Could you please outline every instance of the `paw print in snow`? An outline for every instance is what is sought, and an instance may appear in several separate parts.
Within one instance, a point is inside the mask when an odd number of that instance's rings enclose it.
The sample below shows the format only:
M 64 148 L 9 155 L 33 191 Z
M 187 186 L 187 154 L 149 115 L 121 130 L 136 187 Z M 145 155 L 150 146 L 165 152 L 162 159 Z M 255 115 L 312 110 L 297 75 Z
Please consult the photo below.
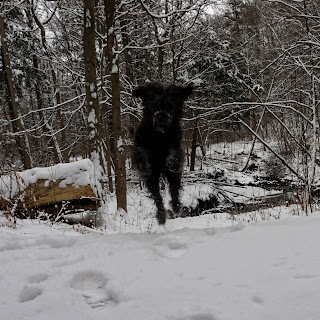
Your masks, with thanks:
M 89 306 L 93 308 L 108 306 L 113 306 L 120 302 L 119 294 L 110 284 L 110 282 L 102 273 L 97 271 L 90 270 L 77 273 L 72 279 L 70 283 L 71 288 L 72 288 L 79 292 L 85 299 Z

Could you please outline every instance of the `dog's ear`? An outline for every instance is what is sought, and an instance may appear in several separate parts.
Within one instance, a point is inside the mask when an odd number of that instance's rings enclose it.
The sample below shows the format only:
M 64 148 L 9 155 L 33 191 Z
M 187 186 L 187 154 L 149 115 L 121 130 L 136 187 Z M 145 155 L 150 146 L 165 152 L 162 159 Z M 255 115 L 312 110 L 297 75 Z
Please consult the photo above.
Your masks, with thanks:
M 186 86 L 181 88 L 182 94 L 185 98 L 186 101 L 188 97 L 192 95 L 193 91 L 193 87 L 189 85 L 190 86 Z
M 134 89 L 132 94 L 134 97 L 138 97 L 142 99 L 144 101 L 149 99 L 153 100 L 156 96 L 162 95 L 163 91 L 163 86 L 159 83 L 154 82 L 156 83 L 152 83 L 142 86 L 140 86 L 135 89 Z
M 169 95 L 173 97 L 182 101 L 183 102 L 187 100 L 189 96 L 193 93 L 193 87 L 189 85 L 190 86 L 184 86 L 170 85 L 167 89 Z

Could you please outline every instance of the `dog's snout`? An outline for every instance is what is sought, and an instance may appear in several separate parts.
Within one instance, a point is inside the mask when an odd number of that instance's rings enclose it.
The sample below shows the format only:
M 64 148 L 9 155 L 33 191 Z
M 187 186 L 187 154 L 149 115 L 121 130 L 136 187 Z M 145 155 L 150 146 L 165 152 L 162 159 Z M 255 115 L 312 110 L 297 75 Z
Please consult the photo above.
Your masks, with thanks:
M 171 116 L 165 111 L 158 111 L 154 114 L 154 118 L 159 121 L 162 122 L 167 122 L 171 120 Z
M 163 132 L 170 124 L 172 118 L 170 114 L 163 110 L 162 110 L 155 112 L 153 118 L 153 122 L 155 129 Z

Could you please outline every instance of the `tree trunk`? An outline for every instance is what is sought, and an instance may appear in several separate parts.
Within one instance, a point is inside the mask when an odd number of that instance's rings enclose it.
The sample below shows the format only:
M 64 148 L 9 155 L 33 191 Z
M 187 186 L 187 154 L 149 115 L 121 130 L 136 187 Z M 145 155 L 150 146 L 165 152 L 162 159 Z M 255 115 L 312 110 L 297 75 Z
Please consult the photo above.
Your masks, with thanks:
M 318 119 L 318 109 L 317 96 L 316 94 L 317 90 L 316 85 L 315 66 L 315 62 L 314 51 L 312 43 L 313 38 L 311 36 L 308 16 L 309 14 L 308 6 L 305 0 L 303 2 L 305 14 L 305 23 L 307 38 L 310 42 L 309 46 L 310 72 L 309 70 L 310 78 L 310 92 L 309 97 L 310 101 L 309 104 L 312 110 L 312 119 L 313 129 L 312 127 L 311 144 L 310 148 L 311 150 L 311 160 L 307 167 L 308 169 L 307 192 L 305 201 L 306 205 L 305 211 L 308 215 L 308 205 L 310 206 L 310 210 L 312 211 L 311 194 L 312 186 L 314 182 L 315 178 L 315 168 L 317 156 L 317 149 L 319 136 Z
M 108 184 L 109 190 L 112 194 L 114 191 L 112 175 L 112 156 L 110 138 L 110 132 L 108 118 L 108 107 L 106 102 L 107 98 L 105 87 L 105 83 L 104 78 L 106 71 L 104 67 L 104 62 L 108 63 L 107 62 L 106 53 L 107 55 L 106 48 L 102 39 L 99 42 L 99 48 L 102 54 L 100 61 L 100 70 L 101 92 L 101 115 L 100 119 L 101 125 L 101 140 L 105 158 L 104 157 L 105 162 L 103 165 L 106 170 L 107 175 L 108 179 Z M 105 24 L 99 20 L 98 28 L 98 32 L 102 34 L 106 34 Z
M 158 71 L 157 69 L 159 81 L 162 81 L 163 73 L 164 54 L 164 49 L 161 47 L 159 47 L 158 50 Z
M 45 113 L 43 109 L 43 99 L 41 91 L 41 84 L 39 62 L 37 56 L 34 54 L 32 57 L 33 68 L 36 75 L 34 86 L 36 97 L 37 105 L 38 113 L 39 111 L 40 122 L 43 126 L 41 125 L 45 137 L 44 141 L 51 145 L 54 155 L 56 161 L 63 162 L 61 151 L 55 136 L 52 128 L 49 124 L 46 119 Z M 32 12 L 30 8 L 25 11 L 26 15 L 28 19 L 28 25 L 31 31 L 33 29 Z M 38 139 L 40 140 L 40 147 L 43 151 L 44 142 L 43 144 L 42 139 Z
M 36 24 L 39 28 L 41 33 L 41 39 L 43 47 L 46 51 L 47 55 L 49 59 L 49 64 L 50 66 L 53 85 L 53 90 L 57 107 L 57 112 L 59 123 L 61 133 L 61 137 L 60 144 L 62 147 L 62 151 L 59 145 L 58 140 L 52 128 L 47 123 L 46 125 L 47 129 L 52 132 L 51 133 L 55 147 L 56 155 L 58 157 L 58 161 L 63 162 L 68 162 L 69 160 L 67 149 L 67 141 L 65 128 L 64 119 L 62 115 L 60 106 L 61 102 L 61 98 L 59 90 L 57 84 L 57 80 L 56 73 L 50 61 L 51 61 L 52 55 L 48 49 L 46 37 L 46 31 L 43 25 L 37 16 L 34 10 L 33 3 L 31 3 L 30 6 L 31 13 Z
M 100 156 L 100 128 L 101 126 L 98 119 L 100 119 L 99 112 L 99 108 L 97 88 L 96 69 L 96 60 L 95 37 L 95 0 L 83 0 L 84 14 L 84 31 L 83 36 L 85 73 L 86 93 L 87 128 L 88 130 L 88 152 L 95 168 L 96 180 L 96 184 L 100 183 L 101 174 L 100 165 L 101 161 Z
M 24 132 L 23 134 L 23 125 L 20 119 L 20 108 L 17 96 L 16 95 L 16 91 L 12 73 L 11 65 L 6 38 L 4 18 L 0 14 L 0 31 L 2 54 L 3 65 L 6 81 L 8 93 L 8 101 L 9 111 L 12 122 L 13 129 L 14 133 L 19 133 L 15 137 L 16 142 L 18 149 L 18 151 L 25 169 L 29 169 L 32 167 L 30 153 L 29 143 L 28 138 Z
M 63 158 L 61 150 L 55 134 L 52 127 L 51 126 L 48 122 L 46 118 L 45 113 L 43 110 L 43 104 L 42 100 L 43 98 L 41 94 L 40 85 L 39 74 L 35 83 L 35 90 L 36 94 L 37 106 L 39 113 L 41 123 L 44 123 L 43 130 L 44 133 L 46 138 L 51 145 L 52 148 L 54 152 L 54 157 L 56 162 L 63 162 Z M 33 65 L 34 69 L 38 74 L 39 67 L 37 58 L 34 54 L 33 59 Z
M 125 164 L 124 145 L 123 147 L 124 140 L 122 136 L 121 117 L 120 83 L 118 62 L 116 52 L 115 54 L 116 42 L 116 37 L 114 31 L 115 8 L 116 2 L 115 0 L 104 0 L 106 21 L 107 43 L 108 71 L 111 77 L 112 110 L 113 128 L 114 155 L 115 163 L 116 196 L 117 198 L 117 207 L 127 211 L 126 169 Z
M 57 83 L 57 80 L 56 73 L 52 67 L 51 72 L 53 82 L 53 86 L 56 104 L 57 104 L 57 114 L 61 133 L 61 137 L 60 144 L 62 148 L 61 153 L 63 162 L 69 162 L 69 159 L 67 151 L 67 145 L 66 130 L 63 116 L 61 112 L 61 108 L 60 106 L 61 102 L 61 98 Z
M 190 171 L 194 171 L 195 169 L 196 150 L 197 146 L 197 142 L 198 126 L 198 119 L 196 118 L 194 125 L 193 131 L 192 134 L 191 150 L 190 163 Z

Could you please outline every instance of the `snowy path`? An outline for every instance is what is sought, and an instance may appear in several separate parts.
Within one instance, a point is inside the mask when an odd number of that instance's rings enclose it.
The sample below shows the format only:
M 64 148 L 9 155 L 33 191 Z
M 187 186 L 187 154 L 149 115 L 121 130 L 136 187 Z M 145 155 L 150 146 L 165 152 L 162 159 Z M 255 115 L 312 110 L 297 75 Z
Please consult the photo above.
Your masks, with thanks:
M 166 319 L 173 320 L 280 320 L 315 320 L 320 318 L 320 212 L 310 217 L 299 217 L 278 221 L 237 225 L 233 227 L 219 229 L 215 228 L 197 230 L 185 229 L 163 234 L 126 234 L 104 235 L 91 234 L 81 235 L 74 232 L 66 232 L 43 226 L 24 227 L 14 230 L 4 227 L 0 227 L 0 320 L 57 320 L 105 319 L 120 320 Z

